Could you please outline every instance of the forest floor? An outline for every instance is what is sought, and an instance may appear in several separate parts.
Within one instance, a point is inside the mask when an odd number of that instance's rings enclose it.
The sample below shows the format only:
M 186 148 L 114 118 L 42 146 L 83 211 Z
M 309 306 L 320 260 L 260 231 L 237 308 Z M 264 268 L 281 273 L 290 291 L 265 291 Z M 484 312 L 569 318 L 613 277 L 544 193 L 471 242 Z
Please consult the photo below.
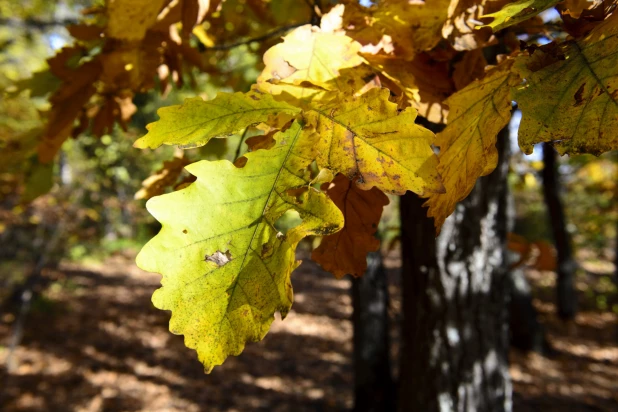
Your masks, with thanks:
M 210 375 L 205 375 L 193 351 L 184 347 L 182 337 L 173 335 L 167 329 L 169 314 L 152 308 L 149 297 L 159 283 L 159 276 L 145 273 L 136 268 L 130 256 L 117 255 L 100 264 L 63 263 L 59 268 L 45 273 L 51 284 L 44 295 L 35 300 L 27 320 L 21 345 L 15 351 L 16 370 L 9 375 L 6 364 L 14 316 L 5 313 L 0 320 L 0 411 L 15 411 L 332 411 L 349 409 L 352 405 L 352 327 L 349 319 L 352 311 L 348 280 L 337 280 L 310 262 L 304 263 L 293 275 L 295 301 L 293 309 L 284 322 L 276 320 L 263 342 L 248 344 L 242 356 L 230 358 Z M 586 308 L 570 323 L 565 325 L 556 318 L 551 294 L 544 276 L 532 273 L 530 277 L 535 291 L 535 303 L 556 353 L 550 358 L 534 354 L 511 353 L 511 374 L 514 379 L 514 411 L 618 411 L 618 340 L 615 314 Z M 399 302 L 395 292 L 390 315 L 398 319 Z M 391 257 L 386 261 L 393 275 L 399 262 Z

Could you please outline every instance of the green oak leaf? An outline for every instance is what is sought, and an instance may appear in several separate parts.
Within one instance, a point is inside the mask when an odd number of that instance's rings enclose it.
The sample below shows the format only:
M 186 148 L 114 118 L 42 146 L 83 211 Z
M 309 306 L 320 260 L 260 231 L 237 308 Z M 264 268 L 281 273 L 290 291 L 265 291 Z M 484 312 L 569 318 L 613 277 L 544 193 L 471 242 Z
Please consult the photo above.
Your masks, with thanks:
M 517 67 L 527 83 L 515 92 L 514 97 L 523 114 L 519 132 L 519 144 L 524 152 L 531 153 L 534 145 L 541 142 L 551 142 L 561 154 L 591 153 L 598 154 L 618 148 L 618 16 L 614 14 L 597 26 L 585 38 L 578 40 L 570 40 L 560 44 L 551 43 L 536 50 L 532 55 L 518 58 Z
M 494 32 L 496 32 L 505 28 L 519 23 L 533 17 L 545 10 L 546 10 L 560 2 L 562 0 L 519 0 L 508 4 L 498 11 L 493 13 L 481 16 L 481 18 L 493 18 L 492 22 L 480 27 L 491 27 Z
M 186 99 L 182 105 L 176 105 L 162 108 L 157 111 L 161 119 L 147 126 L 148 133 L 133 144 L 138 148 L 156 148 L 163 144 L 172 145 L 180 145 L 184 147 L 196 147 L 205 145 L 212 138 L 225 137 L 240 131 L 247 127 L 262 123 L 277 126 L 289 120 L 299 113 L 299 109 L 285 102 L 276 101 L 271 95 L 252 91 L 248 93 L 218 93 L 214 99 L 205 101 L 200 97 Z
M 315 156 L 315 145 L 310 132 L 295 121 L 286 132 L 277 133 L 275 146 L 268 150 L 257 150 L 246 155 L 246 165 L 238 167 L 228 161 L 201 161 L 188 166 L 187 170 L 198 178 L 195 182 L 183 190 L 153 198 L 147 202 L 148 211 L 163 225 L 160 233 L 144 246 L 137 258 L 137 265 L 145 270 L 163 274 L 162 287 L 153 294 L 153 303 L 157 308 L 172 311 L 170 329 L 174 334 L 184 334 L 186 347 L 195 349 L 207 372 L 224 361 L 228 355 L 239 355 L 248 341 L 258 341 L 264 337 L 277 311 L 285 318 L 293 302 L 290 274 L 297 265 L 295 250 L 299 240 L 308 235 L 326 235 L 340 230 L 343 225 L 343 214 L 326 195 L 312 187 L 308 168 Z M 303 221 L 283 235 L 274 227 L 277 220 L 288 210 L 297 211 Z

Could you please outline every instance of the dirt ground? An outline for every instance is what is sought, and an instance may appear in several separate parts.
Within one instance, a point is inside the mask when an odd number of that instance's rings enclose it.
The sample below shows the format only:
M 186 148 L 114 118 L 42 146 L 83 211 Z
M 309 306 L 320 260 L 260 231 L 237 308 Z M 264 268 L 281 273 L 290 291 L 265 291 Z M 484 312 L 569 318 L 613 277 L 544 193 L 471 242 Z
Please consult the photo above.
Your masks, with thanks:
M 275 320 L 271 331 L 262 342 L 249 344 L 241 356 L 230 358 L 210 375 L 205 375 L 193 351 L 184 347 L 181 337 L 170 334 L 167 329 L 169 315 L 153 308 L 149 297 L 159 283 L 159 276 L 139 271 L 129 257 L 116 256 L 101 264 L 84 265 L 66 263 L 45 275 L 53 281 L 43 298 L 37 299 L 27 319 L 23 340 L 14 355 L 18 365 L 15 373 L 7 374 L 6 360 L 14 317 L 5 314 L 0 321 L 0 411 L 329 411 L 346 410 L 352 406 L 351 328 L 351 303 L 348 280 L 338 281 L 307 261 L 293 276 L 295 299 L 294 308 L 285 321 Z M 515 411 L 618 411 L 618 343 L 615 314 L 584 310 L 573 323 L 565 325 L 558 321 L 550 298 L 541 294 L 535 302 L 556 353 L 552 358 L 515 352 L 511 354 Z M 393 317 L 397 317 L 398 302 L 393 301 Z M 390 260 L 391 271 L 397 265 Z

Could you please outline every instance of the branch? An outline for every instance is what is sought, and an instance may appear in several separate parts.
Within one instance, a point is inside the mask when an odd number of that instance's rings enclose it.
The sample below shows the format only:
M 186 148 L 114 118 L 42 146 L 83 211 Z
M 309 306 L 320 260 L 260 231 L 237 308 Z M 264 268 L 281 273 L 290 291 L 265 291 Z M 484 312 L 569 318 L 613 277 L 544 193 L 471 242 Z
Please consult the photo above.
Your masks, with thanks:
M 229 50 L 240 46 L 249 44 L 259 42 L 265 41 L 271 38 L 290 30 L 310 23 L 311 22 L 305 22 L 281 27 L 272 31 L 261 36 L 229 44 L 219 45 L 208 47 L 200 43 L 203 46 L 202 51 L 213 51 L 211 50 L 220 51 Z
M 43 30 L 52 27 L 66 26 L 76 24 L 80 22 L 75 19 L 69 19 L 46 21 L 30 18 L 23 19 L 13 18 L 0 18 L 0 26 L 15 27 L 24 27 L 26 28 Z

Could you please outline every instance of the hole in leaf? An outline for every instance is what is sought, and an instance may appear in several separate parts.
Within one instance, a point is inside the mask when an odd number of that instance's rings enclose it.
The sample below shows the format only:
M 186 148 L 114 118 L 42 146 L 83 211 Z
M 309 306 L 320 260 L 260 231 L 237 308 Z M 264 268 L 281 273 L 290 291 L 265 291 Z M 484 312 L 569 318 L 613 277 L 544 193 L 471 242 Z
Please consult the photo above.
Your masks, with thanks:
M 220 267 L 223 266 L 232 260 L 232 256 L 228 249 L 226 252 L 216 251 L 214 254 L 205 256 L 205 261 L 212 262 L 216 264 Z
M 299 214 L 296 210 L 288 210 L 277 220 L 275 224 L 275 228 L 280 232 L 284 234 L 287 234 L 289 230 L 293 229 L 301 223 L 302 219 Z

